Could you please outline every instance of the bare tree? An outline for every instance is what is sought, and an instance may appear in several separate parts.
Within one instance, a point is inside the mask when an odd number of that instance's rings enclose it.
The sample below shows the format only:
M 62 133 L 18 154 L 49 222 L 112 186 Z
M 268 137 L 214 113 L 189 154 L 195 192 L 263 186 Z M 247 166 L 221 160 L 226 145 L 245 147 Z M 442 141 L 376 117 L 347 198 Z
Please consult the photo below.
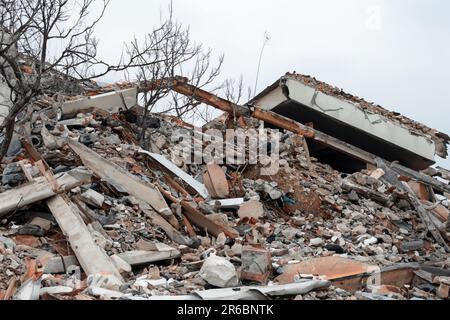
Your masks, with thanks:
M 44 80 L 57 70 L 68 79 L 77 81 L 93 79 L 104 75 L 111 71 L 122 71 L 130 67 L 139 67 L 138 58 L 150 49 L 144 45 L 138 50 L 129 50 L 125 59 L 123 54 L 116 64 L 110 64 L 97 58 L 97 48 L 98 42 L 94 35 L 94 29 L 103 16 L 110 0 L 0 0 L 0 77 L 10 90 L 9 103 L 9 108 L 0 125 L 0 161 L 5 156 L 14 132 L 16 117 L 28 105 L 36 101 L 51 84 Z M 156 57 L 153 63 L 159 62 Z M 100 11 L 96 8 L 100 4 Z
M 242 100 L 243 99 L 247 99 L 248 102 L 252 97 L 252 91 L 250 86 L 247 86 L 247 94 L 245 98 L 244 96 L 245 92 L 243 76 L 241 75 L 237 81 L 236 80 L 231 78 L 226 80 L 224 86 L 224 94 L 226 99 L 236 104 L 241 104 Z
M 221 88 L 222 84 L 214 86 L 214 82 L 219 75 L 223 60 L 223 55 L 219 56 L 217 64 L 213 65 L 211 50 L 204 50 L 202 45 L 192 41 L 189 29 L 173 19 L 173 8 L 171 3 L 169 7 L 169 17 L 150 33 L 146 35 L 144 42 L 140 44 L 135 38 L 130 47 L 132 55 L 143 51 L 140 45 L 151 49 L 137 59 L 140 65 L 136 76 L 140 82 L 152 82 L 152 80 L 181 76 L 188 78 L 189 82 L 195 86 L 201 88 L 208 87 L 208 91 L 215 91 Z M 198 108 L 200 103 L 191 97 L 180 95 L 164 86 L 152 86 L 152 90 L 143 94 L 144 114 L 142 118 L 141 131 L 139 135 L 141 142 L 145 137 L 147 119 L 151 113 L 166 113 L 175 115 L 180 118 L 195 120 L 196 118 L 205 117 L 209 113 L 204 106 Z

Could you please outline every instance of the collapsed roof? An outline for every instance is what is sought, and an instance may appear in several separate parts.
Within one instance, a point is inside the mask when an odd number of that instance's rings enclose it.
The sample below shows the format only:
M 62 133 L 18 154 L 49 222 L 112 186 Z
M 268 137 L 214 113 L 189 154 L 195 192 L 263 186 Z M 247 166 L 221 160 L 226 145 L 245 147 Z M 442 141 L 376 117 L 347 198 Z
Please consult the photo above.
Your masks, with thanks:
M 433 164 L 435 154 L 443 158 L 448 157 L 447 147 L 450 137 L 446 134 L 430 128 L 425 125 L 375 104 L 347 93 L 342 90 L 308 76 L 294 73 L 288 73 L 256 96 L 250 103 L 258 106 L 265 110 L 270 110 L 305 124 L 310 124 L 320 131 L 342 140 L 390 161 L 397 161 L 416 170 L 422 170 Z M 311 148 L 313 153 L 319 156 L 330 152 L 316 145 L 312 145 Z M 332 153 L 330 157 L 337 157 L 336 153 Z
M 254 106 L 239 106 L 194 86 L 179 77 L 162 81 L 171 89 L 228 112 L 228 124 L 250 129 L 259 125 L 249 117 L 286 129 L 285 138 L 280 144 L 279 174 L 271 176 L 260 175 L 265 164 L 225 165 L 187 164 L 174 151 L 180 142 L 172 136 L 180 128 L 192 134 L 193 127 L 174 117 L 153 115 L 155 126 L 144 137 L 151 143 L 148 151 L 141 148 L 136 139 L 142 115 L 136 103 L 136 92 L 152 89 L 150 84 L 126 83 L 85 91 L 84 96 L 67 97 L 62 105 L 49 97 L 40 101 L 30 124 L 32 135 L 20 140 L 16 152 L 1 164 L 2 178 L 0 189 L 0 252 L 3 256 L 0 271 L 0 299 L 254 299 L 295 296 L 306 299 L 445 299 L 449 296 L 450 238 L 449 225 L 450 173 L 444 169 L 418 173 L 399 164 L 380 161 L 373 155 L 300 123 Z M 359 159 L 375 166 L 350 175 L 338 171 L 310 156 L 304 138 L 356 155 Z M 381 283 L 371 287 L 368 278 L 381 273 Z M 56 113 L 45 114 L 52 104 L 61 109 L 62 120 Z M 444 194 L 447 200 L 439 202 L 434 191 Z M 438 181 L 435 176 L 443 177 L 447 182 Z M 136 113 L 130 115 L 120 109 Z

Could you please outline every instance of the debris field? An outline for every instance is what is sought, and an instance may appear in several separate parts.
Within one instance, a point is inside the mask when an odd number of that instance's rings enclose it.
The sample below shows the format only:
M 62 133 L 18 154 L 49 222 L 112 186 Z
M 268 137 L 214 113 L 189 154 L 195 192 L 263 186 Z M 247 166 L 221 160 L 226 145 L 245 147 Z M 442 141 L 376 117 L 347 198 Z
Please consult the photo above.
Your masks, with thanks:
M 7 157 L 1 162 L 0 211 L 0 300 L 184 299 L 189 300 L 214 299 L 377 300 L 448 299 L 450 283 L 449 171 L 441 168 L 418 172 L 394 162 L 389 162 L 335 140 L 335 146 L 368 161 L 366 170 L 350 173 L 340 172 L 310 155 L 306 138 L 325 142 L 332 141 L 312 128 L 255 106 L 239 106 L 201 90 L 193 90 L 183 78 L 165 80 L 170 89 L 189 95 L 228 113 L 227 121 L 214 121 L 207 126 L 224 132 L 231 127 L 259 129 L 260 120 L 282 128 L 277 175 L 260 174 L 271 163 L 260 158 L 257 164 L 234 165 L 223 163 L 188 164 L 177 155 L 173 133 L 182 130 L 187 135 L 194 135 L 194 127 L 176 117 L 152 114 L 145 139 L 150 147 L 145 150 L 139 145 L 137 136 L 142 118 L 142 107 L 128 105 L 118 94 L 125 91 L 133 94 L 152 89 L 149 84 L 123 83 L 101 88 L 87 87 L 77 96 L 66 95 L 63 106 L 50 94 L 36 103 L 26 115 L 31 119 L 25 135 L 15 135 Z M 415 129 L 428 132 L 426 127 L 415 124 Z

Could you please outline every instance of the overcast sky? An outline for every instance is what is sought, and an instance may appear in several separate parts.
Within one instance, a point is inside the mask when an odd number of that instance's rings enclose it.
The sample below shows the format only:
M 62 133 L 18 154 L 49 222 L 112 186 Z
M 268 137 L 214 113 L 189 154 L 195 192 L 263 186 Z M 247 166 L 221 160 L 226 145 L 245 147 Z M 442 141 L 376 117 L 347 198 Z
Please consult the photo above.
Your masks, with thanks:
M 258 88 L 259 92 L 289 70 L 311 75 L 318 79 L 342 88 L 346 91 L 403 114 L 439 130 L 450 133 L 449 105 L 450 93 L 450 1 L 440 0 L 317 0 L 313 1 L 299 0 L 225 0 L 174 0 L 174 11 L 176 20 L 190 27 L 192 38 L 210 48 L 218 55 L 223 53 L 225 57 L 222 78 L 237 78 L 242 74 L 246 83 L 254 87 L 258 60 L 265 31 L 271 35 L 263 54 Z M 167 8 L 170 0 L 111 0 L 110 6 L 97 30 L 97 35 L 100 41 L 100 54 L 109 60 L 121 53 L 122 43 L 128 41 L 133 34 L 140 38 L 159 22 L 160 11 Z M 439 163 L 450 169 L 450 159 Z

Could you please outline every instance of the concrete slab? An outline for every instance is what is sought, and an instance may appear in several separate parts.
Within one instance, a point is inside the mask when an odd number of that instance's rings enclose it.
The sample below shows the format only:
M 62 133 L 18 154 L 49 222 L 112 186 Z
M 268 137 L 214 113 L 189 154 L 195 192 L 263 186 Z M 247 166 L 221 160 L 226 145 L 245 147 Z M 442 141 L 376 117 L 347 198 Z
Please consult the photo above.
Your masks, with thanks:
M 423 169 L 434 163 L 434 157 L 436 148 L 435 143 L 429 136 L 415 134 L 408 128 L 382 115 L 365 110 L 353 102 L 324 93 L 296 79 L 288 77 L 286 83 L 289 93 L 289 99 L 284 95 L 280 86 L 274 85 L 265 91 L 256 98 L 255 104 L 266 110 L 270 110 L 304 123 L 313 122 L 315 128 L 323 132 L 361 148 L 385 158 L 390 154 L 394 156 L 393 160 L 398 160 L 404 164 L 415 169 Z

